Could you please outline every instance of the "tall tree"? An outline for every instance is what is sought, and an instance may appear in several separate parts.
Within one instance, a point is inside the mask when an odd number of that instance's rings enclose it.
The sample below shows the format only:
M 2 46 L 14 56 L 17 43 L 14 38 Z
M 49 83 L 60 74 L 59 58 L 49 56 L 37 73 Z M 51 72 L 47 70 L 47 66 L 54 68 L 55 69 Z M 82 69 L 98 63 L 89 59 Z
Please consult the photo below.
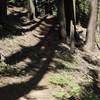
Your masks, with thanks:
M 35 17 L 39 16 L 38 15 L 37 3 L 37 0 L 32 1 L 34 2 L 35 12 Z
M 72 54 L 73 53 L 75 48 L 75 40 L 76 26 L 76 0 L 65 0 L 65 4 L 64 2 L 65 6 L 65 10 L 66 20 L 66 25 L 67 39 L 71 40 L 70 41 L 70 43 L 71 45 L 70 44 L 71 50 Z
M 87 37 L 86 44 L 84 48 L 86 51 L 94 51 L 95 49 L 96 44 L 95 46 L 96 43 L 96 33 L 95 35 L 96 31 L 96 27 L 97 13 L 97 0 L 90 0 L 91 10 L 90 20 L 89 23 L 87 31 Z
M 100 0 L 98 0 L 97 7 L 98 5 L 97 10 L 97 30 L 100 34 Z
M 97 7 L 98 5 L 97 10 L 97 24 L 96 33 L 96 37 L 97 35 L 96 39 L 98 47 L 100 48 L 100 43 L 97 41 L 100 41 L 100 0 L 98 0 Z
M 71 4 L 72 2 L 71 6 L 72 4 L 72 10 L 71 11 L 72 15 L 71 13 L 72 18 L 70 23 L 71 23 L 70 29 L 71 27 L 70 31 L 71 30 L 70 34 L 71 44 L 71 53 L 74 53 L 75 49 L 75 43 L 76 29 L 76 0 L 72 0 Z
M 66 23 L 65 10 L 64 0 L 57 0 L 57 8 L 58 6 L 57 16 L 60 23 L 60 32 L 61 34 L 60 35 L 62 39 L 63 42 L 66 42 L 67 35 L 66 32 Z

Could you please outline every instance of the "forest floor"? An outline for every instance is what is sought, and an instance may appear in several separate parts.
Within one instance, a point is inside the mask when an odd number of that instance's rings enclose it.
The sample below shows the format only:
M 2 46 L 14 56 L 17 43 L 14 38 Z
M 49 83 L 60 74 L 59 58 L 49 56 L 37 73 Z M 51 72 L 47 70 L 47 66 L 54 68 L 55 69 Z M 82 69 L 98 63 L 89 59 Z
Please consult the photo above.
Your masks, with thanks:
M 94 88 L 95 79 L 94 78 L 94 72 L 93 74 L 91 70 L 100 67 L 99 64 L 97 65 L 94 63 L 88 63 L 84 58 L 85 53 L 84 52 L 77 49 L 76 50 L 75 54 L 70 54 L 70 50 L 68 46 L 64 44 L 59 41 L 58 32 L 57 26 L 54 23 L 55 21 L 53 16 L 46 16 L 42 18 L 38 18 L 38 20 L 33 22 L 28 21 L 28 19 L 26 22 L 25 14 L 26 14 L 23 9 L 24 8 L 13 8 L 13 10 L 9 7 L 8 17 L 9 19 L 7 31 L 4 31 L 5 35 L 1 37 L 0 44 L 0 54 L 1 58 L 0 65 L 0 100 L 59 100 L 92 100 L 100 100 L 100 91 L 96 89 L 98 88 L 96 87 Z

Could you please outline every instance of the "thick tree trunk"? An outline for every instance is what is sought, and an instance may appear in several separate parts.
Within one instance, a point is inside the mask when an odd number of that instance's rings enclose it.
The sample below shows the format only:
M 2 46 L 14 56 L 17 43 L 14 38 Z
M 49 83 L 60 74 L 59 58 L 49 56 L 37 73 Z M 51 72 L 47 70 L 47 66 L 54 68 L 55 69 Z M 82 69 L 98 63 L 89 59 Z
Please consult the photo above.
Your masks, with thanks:
M 75 38 L 76 28 L 75 24 L 76 26 L 76 5 L 74 4 L 76 4 L 75 0 L 64 0 L 65 4 L 64 2 L 65 6 L 65 10 L 66 20 L 66 25 L 67 39 L 67 43 L 69 44 L 70 42 L 71 52 L 73 53 L 75 49 Z
M 57 0 L 58 12 L 58 16 L 57 14 L 58 18 L 58 19 L 60 23 L 60 33 L 62 34 L 60 34 L 63 42 L 66 42 L 67 35 L 66 32 L 66 24 L 65 11 L 64 7 L 65 9 L 64 5 L 65 6 L 64 4 L 64 0 Z
M 2 24 L 6 22 L 7 10 L 7 0 L 0 0 L 0 21 Z
M 66 27 L 67 25 L 66 30 L 67 34 L 67 38 L 70 38 L 70 25 L 71 27 L 70 23 L 71 25 L 72 15 L 72 0 L 64 0 L 65 10 L 66 22 Z
M 36 0 L 34 0 L 34 4 L 35 10 L 35 17 L 39 16 L 38 15 L 37 3 Z
M 96 31 L 96 26 L 97 12 L 97 0 L 90 0 L 91 8 L 91 14 L 89 23 L 87 31 L 87 37 L 86 44 L 84 48 L 86 51 L 91 51 L 95 50 L 96 42 L 96 33 L 95 35 Z
M 96 39 L 97 45 L 100 49 L 100 0 L 98 0 L 98 4 L 97 7 L 98 5 L 97 10 L 97 24 L 96 35 Z
M 97 31 L 100 35 L 100 0 L 98 0 L 98 4 L 97 11 Z

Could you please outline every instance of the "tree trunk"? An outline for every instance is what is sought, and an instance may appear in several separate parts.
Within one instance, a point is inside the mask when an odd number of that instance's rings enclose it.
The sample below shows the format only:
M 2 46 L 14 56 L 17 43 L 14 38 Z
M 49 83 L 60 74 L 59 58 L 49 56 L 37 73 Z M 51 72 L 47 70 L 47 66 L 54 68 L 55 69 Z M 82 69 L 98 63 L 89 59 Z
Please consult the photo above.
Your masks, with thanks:
M 36 18 L 35 13 L 35 6 L 33 0 L 27 0 L 26 6 L 28 10 L 28 18 L 31 19 L 35 19 Z
M 76 28 L 76 0 L 72 0 L 72 9 L 71 14 L 72 12 L 72 18 L 70 23 L 71 23 L 70 29 L 71 27 L 70 31 L 71 30 L 70 34 L 71 44 L 71 53 L 74 53 L 75 51 L 75 42 Z
M 97 36 L 96 39 L 97 45 L 99 48 L 100 50 L 100 0 L 98 0 L 98 4 L 97 7 L 98 5 L 97 10 L 97 23 L 96 36 Z
M 96 42 L 96 33 L 95 35 L 96 31 L 96 26 L 97 12 L 97 0 L 90 0 L 91 10 L 91 14 L 89 23 L 87 31 L 87 37 L 86 44 L 84 48 L 86 51 L 94 51 L 95 50 Z
M 39 16 L 38 15 L 37 3 L 36 0 L 34 0 L 34 4 L 35 10 L 35 17 Z
M 67 43 L 70 44 L 71 52 L 72 53 L 74 53 L 75 47 L 75 38 L 76 28 L 75 24 L 76 26 L 76 1 L 74 0 L 67 0 L 63 1 L 65 2 L 65 9 L 66 21 L 66 25 L 67 39 Z
M 98 4 L 97 11 L 97 32 L 100 33 L 100 0 L 98 0 Z
M 1 24 L 4 24 L 6 22 L 7 12 L 7 0 L 0 0 L 0 20 Z
M 58 19 L 60 23 L 60 32 L 61 34 L 60 35 L 62 39 L 63 42 L 66 42 L 67 35 L 66 32 L 66 20 L 65 15 L 65 11 L 64 7 L 65 9 L 64 4 L 64 0 L 57 0 L 57 4 L 58 10 L 57 15 L 58 13 L 57 17 L 58 15 Z

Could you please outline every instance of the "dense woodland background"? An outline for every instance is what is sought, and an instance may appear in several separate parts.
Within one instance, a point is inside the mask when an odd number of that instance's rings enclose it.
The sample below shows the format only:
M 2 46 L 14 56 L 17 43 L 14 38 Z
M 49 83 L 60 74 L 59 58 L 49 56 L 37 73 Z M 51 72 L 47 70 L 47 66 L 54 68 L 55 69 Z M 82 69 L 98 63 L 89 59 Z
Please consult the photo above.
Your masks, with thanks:
M 100 0 L 0 0 L 0 79 L 0 100 L 59 100 L 100 100 L 100 16 Z M 30 91 L 34 91 L 30 97 Z M 41 85 L 46 85 L 46 87 L 42 87 Z M 47 87 L 47 90 L 44 89 Z M 40 81 L 43 80 L 43 82 Z M 40 84 L 40 86 L 37 85 Z M 36 96 L 35 93 L 36 92 Z

